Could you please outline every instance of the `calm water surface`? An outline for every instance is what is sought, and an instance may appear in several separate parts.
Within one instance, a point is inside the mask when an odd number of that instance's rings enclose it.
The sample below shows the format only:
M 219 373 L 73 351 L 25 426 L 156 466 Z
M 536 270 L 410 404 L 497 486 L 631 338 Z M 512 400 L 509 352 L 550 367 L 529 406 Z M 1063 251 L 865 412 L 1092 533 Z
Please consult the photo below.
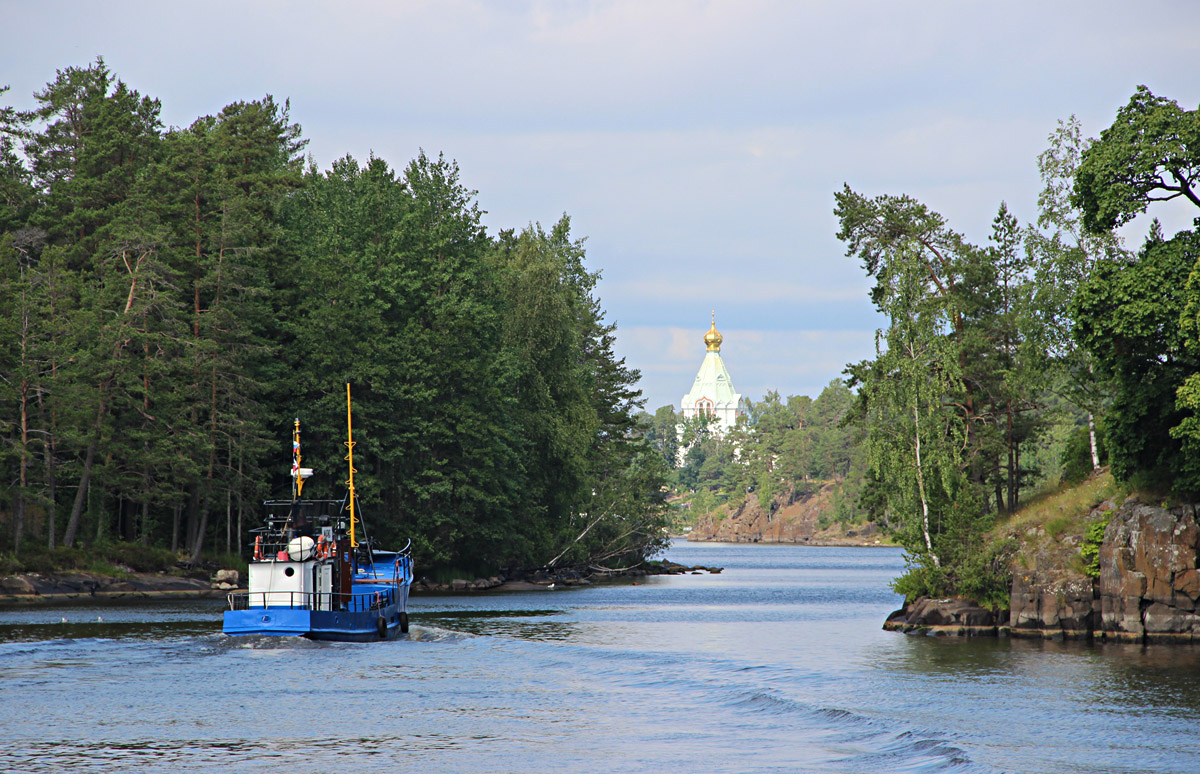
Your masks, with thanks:
M 229 638 L 220 633 L 220 604 L 207 602 L 0 611 L 0 772 L 323 772 L 378 767 L 386 771 L 491 772 L 1200 772 L 1200 649 L 910 637 L 880 631 L 881 620 L 900 602 L 887 585 L 904 567 L 899 550 L 683 544 L 667 556 L 683 563 L 725 566 L 723 574 L 652 578 L 641 583 L 537 592 L 413 598 L 410 638 L 387 643 L 333 644 L 288 638 Z

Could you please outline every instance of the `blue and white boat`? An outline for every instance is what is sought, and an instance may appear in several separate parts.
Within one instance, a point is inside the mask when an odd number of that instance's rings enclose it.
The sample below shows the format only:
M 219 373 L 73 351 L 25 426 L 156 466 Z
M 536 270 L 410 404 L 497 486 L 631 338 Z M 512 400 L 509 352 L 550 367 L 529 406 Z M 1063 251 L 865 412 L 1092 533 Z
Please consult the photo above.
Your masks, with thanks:
M 249 564 L 248 591 L 229 594 L 229 609 L 224 614 L 223 633 L 231 635 L 292 635 L 321 640 L 368 641 L 394 638 L 409 631 L 407 606 L 412 577 L 412 560 L 409 545 L 397 553 L 375 549 L 362 524 L 353 478 L 353 443 L 350 415 L 350 392 L 347 384 L 349 490 L 344 500 L 305 500 L 300 495 L 311 469 L 300 467 L 299 423 L 296 419 L 293 441 L 293 500 L 266 502 L 266 525 L 254 530 L 254 558 Z

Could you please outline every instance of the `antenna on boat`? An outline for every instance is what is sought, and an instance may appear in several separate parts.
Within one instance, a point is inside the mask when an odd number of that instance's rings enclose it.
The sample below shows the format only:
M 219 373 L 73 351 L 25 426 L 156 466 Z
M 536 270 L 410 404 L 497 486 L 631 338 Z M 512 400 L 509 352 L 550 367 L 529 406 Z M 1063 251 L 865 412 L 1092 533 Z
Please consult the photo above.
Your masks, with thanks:
M 300 422 L 298 418 L 294 420 L 293 443 L 293 461 L 291 471 L 291 476 L 293 480 L 293 499 L 296 500 L 300 499 L 305 479 L 312 476 L 313 472 L 312 468 L 303 468 L 300 466 L 301 462 L 300 443 Z
M 347 406 L 347 430 L 348 440 L 344 443 L 348 448 L 348 455 L 344 458 L 348 461 L 349 473 L 349 478 L 347 482 L 349 488 L 348 501 L 348 506 L 350 513 L 350 540 L 352 548 L 357 548 L 358 544 L 356 537 L 356 516 L 355 512 L 356 494 L 354 483 L 354 476 L 355 470 L 353 462 L 353 449 L 355 444 L 352 435 L 351 394 L 351 386 L 348 382 L 346 386 Z

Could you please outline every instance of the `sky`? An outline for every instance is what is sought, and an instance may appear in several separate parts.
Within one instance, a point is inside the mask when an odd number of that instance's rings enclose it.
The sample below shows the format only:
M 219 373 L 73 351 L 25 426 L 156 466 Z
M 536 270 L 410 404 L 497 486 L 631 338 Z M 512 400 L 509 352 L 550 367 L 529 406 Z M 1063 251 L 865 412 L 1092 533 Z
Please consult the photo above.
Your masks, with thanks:
M 617 334 L 617 352 L 640 371 L 647 409 L 680 402 L 704 357 L 703 338 L 714 312 L 734 385 L 752 401 L 769 391 L 815 397 L 846 365 L 872 356 L 879 319 L 868 300 L 869 279 L 836 238 L 833 195 L 845 185 L 867 196 L 908 193 L 940 213 L 971 241 L 984 244 L 1001 201 L 1024 223 L 1035 221 L 1039 180 L 1036 159 L 1059 120 L 1076 115 L 1088 137 L 1099 136 L 1140 83 L 1192 110 L 1200 103 L 1200 2 L 1026 2 L 798 0 L 553 2 L 452 0 L 355 2 L 77 2 L 0 0 L 0 85 L 10 85 L 7 102 L 25 109 L 58 69 L 103 59 L 128 86 L 162 101 L 164 123 L 182 127 L 239 99 L 286 98 L 309 143 L 307 151 L 322 169 L 347 153 L 361 160 L 373 153 L 400 169 L 421 150 L 457 160 L 463 184 L 476 191 L 490 232 L 571 217 L 573 236 L 586 239 L 588 266 L 603 273 L 598 293 Z M 1185 207 L 1166 204 L 1154 212 L 1171 230 L 1191 222 Z M 1123 230 L 1131 247 L 1141 243 L 1149 220 L 1142 217 Z

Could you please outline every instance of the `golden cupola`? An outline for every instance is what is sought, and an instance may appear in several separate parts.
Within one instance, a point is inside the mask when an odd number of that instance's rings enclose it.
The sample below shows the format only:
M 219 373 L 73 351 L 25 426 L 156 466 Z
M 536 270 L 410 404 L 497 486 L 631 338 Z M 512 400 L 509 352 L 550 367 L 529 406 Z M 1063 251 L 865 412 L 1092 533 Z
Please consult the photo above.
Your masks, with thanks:
M 712 324 L 709 331 L 703 336 L 707 351 L 714 352 L 719 352 L 723 337 L 716 328 L 715 323 L 715 311 L 713 311 Z

